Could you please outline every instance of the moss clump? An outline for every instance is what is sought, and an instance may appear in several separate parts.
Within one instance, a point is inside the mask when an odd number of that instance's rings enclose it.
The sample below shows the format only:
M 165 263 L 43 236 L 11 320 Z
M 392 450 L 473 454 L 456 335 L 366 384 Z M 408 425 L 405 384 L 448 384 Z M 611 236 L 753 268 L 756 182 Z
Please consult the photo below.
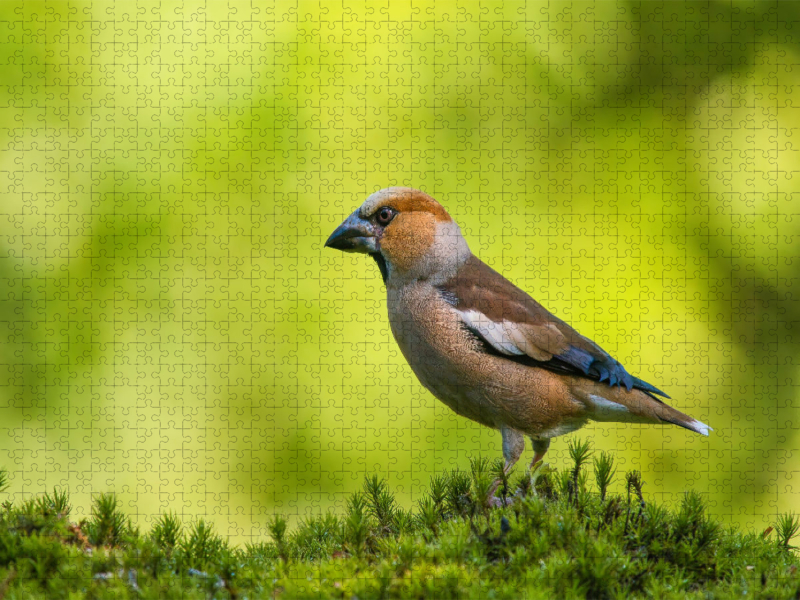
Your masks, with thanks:
M 290 533 L 284 516 L 276 515 L 268 524 L 269 540 L 234 548 L 203 519 L 185 526 L 175 514 L 162 515 L 147 534 L 133 527 L 111 494 L 96 497 L 89 521 L 71 523 L 69 496 L 57 490 L 14 506 L 5 502 L 0 513 L 0 598 L 153 598 L 198 599 L 349 598 L 653 598 L 800 598 L 800 577 L 792 540 L 800 529 L 800 521 L 793 515 L 782 515 L 762 535 L 725 528 L 707 516 L 702 496 L 689 490 L 674 512 L 646 500 L 641 475 L 635 471 L 625 474 L 623 496 L 609 493 L 616 474 L 611 454 L 593 458 L 588 444 L 574 441 L 569 448 L 574 465 L 560 472 L 539 466 L 533 476 L 503 477 L 500 486 L 493 485 L 498 466 L 481 458 L 472 461 L 470 472 L 455 471 L 433 478 L 429 490 L 412 511 L 399 506 L 385 481 L 375 476 L 365 478 L 363 491 L 349 497 L 345 515 L 326 514 L 307 519 Z M 486 497 L 493 488 L 500 499 Z M 8 477 L 0 470 L 0 487 Z

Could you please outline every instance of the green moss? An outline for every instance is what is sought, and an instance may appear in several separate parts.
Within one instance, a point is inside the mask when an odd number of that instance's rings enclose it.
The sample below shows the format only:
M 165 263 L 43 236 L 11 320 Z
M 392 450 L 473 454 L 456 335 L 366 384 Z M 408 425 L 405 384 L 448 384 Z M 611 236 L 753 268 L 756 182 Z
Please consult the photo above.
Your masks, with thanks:
M 174 513 L 161 516 L 147 534 L 132 527 L 111 494 L 95 497 L 91 519 L 78 525 L 69 521 L 69 497 L 63 492 L 47 493 L 14 506 L 6 502 L 0 515 L 0 598 L 179 598 L 183 599 L 304 598 L 679 598 L 794 598 L 800 594 L 800 578 L 792 541 L 800 528 L 800 521 L 793 515 L 780 515 L 773 527 L 759 535 L 724 527 L 707 516 L 703 496 L 688 490 L 676 511 L 647 501 L 640 473 L 626 473 L 623 497 L 608 491 L 614 476 L 613 457 L 604 454 L 592 460 L 588 444 L 576 442 L 569 446 L 574 466 L 559 473 L 540 465 L 532 476 L 503 477 L 500 486 L 491 485 L 499 466 L 481 458 L 473 459 L 470 473 L 456 471 L 432 478 L 429 490 L 412 511 L 400 507 L 385 482 L 374 476 L 365 478 L 363 491 L 350 497 L 345 515 L 326 514 L 305 519 L 295 531 L 288 531 L 285 516 L 275 515 L 267 524 L 270 538 L 241 548 L 233 547 L 204 520 L 184 525 Z M 500 502 L 486 496 L 496 486 Z

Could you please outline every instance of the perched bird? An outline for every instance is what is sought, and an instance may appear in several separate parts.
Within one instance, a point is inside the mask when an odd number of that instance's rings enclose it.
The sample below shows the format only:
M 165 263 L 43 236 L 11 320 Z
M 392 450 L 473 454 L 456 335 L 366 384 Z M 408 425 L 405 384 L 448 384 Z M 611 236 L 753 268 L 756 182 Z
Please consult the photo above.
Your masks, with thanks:
M 552 438 L 575 431 L 591 420 L 609 422 L 670 423 L 707 436 L 709 426 L 667 405 L 656 396 L 668 397 L 663 391 L 629 374 L 622 365 L 594 342 L 581 335 L 471 253 L 458 225 L 437 201 L 419 190 L 394 186 L 374 193 L 332 233 L 324 245 L 342 251 L 368 253 L 377 263 L 386 287 L 390 327 L 401 351 L 422 385 L 458 414 L 501 431 L 506 472 L 517 462 L 524 448 L 524 436 L 530 436 L 535 454 L 530 468 L 543 459 Z

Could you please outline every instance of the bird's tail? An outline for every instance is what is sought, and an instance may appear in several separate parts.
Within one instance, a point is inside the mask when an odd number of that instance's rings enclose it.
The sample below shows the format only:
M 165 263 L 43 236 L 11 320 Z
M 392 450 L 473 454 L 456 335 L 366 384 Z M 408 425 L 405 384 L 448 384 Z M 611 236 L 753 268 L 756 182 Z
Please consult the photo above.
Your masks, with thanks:
M 707 437 L 712 430 L 708 425 L 673 408 L 645 391 L 634 389 L 629 391 L 622 387 L 606 388 L 595 388 L 593 394 L 581 394 L 584 402 L 588 409 L 590 418 L 597 421 L 636 422 L 655 423 L 664 422 L 677 425 Z
M 677 425 L 704 436 L 708 436 L 710 431 L 714 431 L 708 425 L 685 414 L 663 403 L 663 409 L 659 415 L 660 421 L 671 423 Z

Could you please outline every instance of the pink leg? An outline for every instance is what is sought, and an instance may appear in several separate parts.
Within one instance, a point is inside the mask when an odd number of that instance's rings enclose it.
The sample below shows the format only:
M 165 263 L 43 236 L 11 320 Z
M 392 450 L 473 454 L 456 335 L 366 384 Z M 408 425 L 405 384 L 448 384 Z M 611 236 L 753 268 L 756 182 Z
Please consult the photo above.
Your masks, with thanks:
M 544 456 L 549 448 L 550 443 L 550 439 L 545 438 L 543 439 L 531 439 L 534 451 L 535 452 L 534 457 L 530 465 L 530 470 L 532 470 L 538 462 L 542 461 Z

